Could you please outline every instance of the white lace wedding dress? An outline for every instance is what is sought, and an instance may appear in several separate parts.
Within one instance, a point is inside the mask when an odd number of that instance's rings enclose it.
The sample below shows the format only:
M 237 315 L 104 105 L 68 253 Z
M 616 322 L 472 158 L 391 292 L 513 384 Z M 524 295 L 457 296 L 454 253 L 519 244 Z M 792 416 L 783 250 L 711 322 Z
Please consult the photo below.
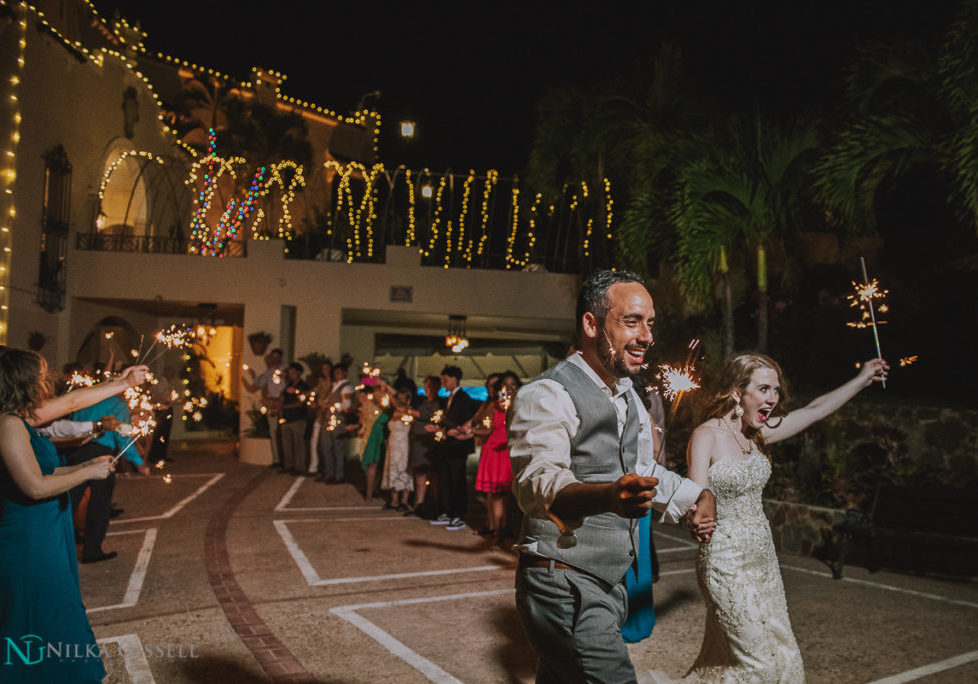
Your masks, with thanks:
M 769 524 L 762 507 L 762 490 L 771 473 L 769 459 L 756 450 L 743 460 L 727 460 L 714 463 L 708 471 L 708 483 L 717 500 L 717 529 L 710 544 L 701 544 L 697 561 L 697 572 L 700 589 L 707 607 L 705 635 L 699 655 L 683 682 L 733 683 L 738 682 L 774 682 L 792 684 L 805 681 L 802 659 L 789 621 L 782 579 Z

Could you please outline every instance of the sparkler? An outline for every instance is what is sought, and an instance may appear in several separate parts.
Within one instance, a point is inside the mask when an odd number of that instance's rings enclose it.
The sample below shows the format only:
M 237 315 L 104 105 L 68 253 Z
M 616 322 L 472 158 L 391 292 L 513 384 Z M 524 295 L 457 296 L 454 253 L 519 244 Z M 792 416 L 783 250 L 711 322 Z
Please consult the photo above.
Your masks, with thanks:
M 878 311 L 885 314 L 888 310 L 885 300 L 888 290 L 882 289 L 875 277 L 871 282 L 869 279 L 864 258 L 860 256 L 860 261 L 863 279 L 863 283 L 859 284 L 852 282 L 856 294 L 846 296 L 850 303 L 850 307 L 857 308 L 861 311 L 861 316 L 859 321 L 847 323 L 849 327 L 859 328 L 872 327 L 878 360 L 882 360 L 881 349 L 877 327 L 887 321 L 877 320 L 873 302 L 874 298 L 879 301 Z M 881 381 L 881 386 L 885 389 L 885 379 Z
M 444 414 L 444 410 L 438 409 L 440 410 L 435 411 L 431 417 L 430 422 L 435 424 L 440 423 L 443 418 Z
M 668 364 L 662 364 L 659 366 L 660 372 L 659 378 L 662 383 L 662 391 L 665 398 L 671 400 L 679 397 L 682 393 L 691 391 L 699 388 L 700 384 L 693 378 L 691 370 L 683 367 L 674 367 Z
M 483 427 L 491 429 L 492 427 L 492 422 L 493 420 L 491 416 L 486 416 L 482 421 Z
M 679 404 L 684 394 L 698 389 L 700 385 L 695 376 L 695 364 L 701 350 L 699 339 L 695 338 L 690 341 L 688 347 L 689 351 L 685 362 L 682 366 L 674 367 L 668 364 L 660 364 L 658 378 L 662 386 L 663 396 L 671 401 L 670 414 L 670 419 L 675 415 Z
M 918 355 L 911 355 L 913 356 L 904 357 L 899 359 L 899 366 L 903 367 L 911 365 L 918 360 Z

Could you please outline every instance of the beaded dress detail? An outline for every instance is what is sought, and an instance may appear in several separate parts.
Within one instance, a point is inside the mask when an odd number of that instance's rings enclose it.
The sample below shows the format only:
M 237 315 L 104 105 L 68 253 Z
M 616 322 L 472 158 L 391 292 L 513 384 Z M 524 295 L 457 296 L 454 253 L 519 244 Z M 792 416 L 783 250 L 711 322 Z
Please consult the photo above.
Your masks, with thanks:
M 720 683 L 759 682 L 796 683 L 805 681 L 803 662 L 789 620 L 782 579 L 769 524 L 762 507 L 762 491 L 772 471 L 768 458 L 755 449 L 748 458 L 717 461 L 708 470 L 708 483 L 717 500 L 717 528 L 710 543 L 700 545 L 697 561 L 697 578 L 707 609 L 705 633 L 700 652 L 692 668 L 682 681 Z

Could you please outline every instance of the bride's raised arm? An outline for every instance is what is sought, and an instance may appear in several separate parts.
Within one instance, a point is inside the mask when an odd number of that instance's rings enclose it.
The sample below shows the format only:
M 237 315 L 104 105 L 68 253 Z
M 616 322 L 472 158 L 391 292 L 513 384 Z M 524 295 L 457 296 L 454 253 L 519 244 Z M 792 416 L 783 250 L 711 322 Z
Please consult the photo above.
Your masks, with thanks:
M 774 425 L 768 423 L 761 428 L 765 442 L 769 444 L 783 440 L 801 432 L 809 426 L 833 413 L 871 383 L 885 380 L 890 365 L 884 360 L 874 358 L 863 363 L 859 373 L 853 378 L 839 387 L 815 399 L 806 406 L 789 413 L 780 420 L 774 419 Z

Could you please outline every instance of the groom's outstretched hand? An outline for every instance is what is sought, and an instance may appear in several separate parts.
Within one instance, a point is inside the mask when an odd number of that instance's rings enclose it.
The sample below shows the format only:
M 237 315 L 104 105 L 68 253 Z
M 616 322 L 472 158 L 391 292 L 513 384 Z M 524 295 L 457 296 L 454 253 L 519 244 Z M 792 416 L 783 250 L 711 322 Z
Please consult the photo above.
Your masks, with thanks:
M 696 501 L 691 507 L 686 516 L 686 527 L 695 541 L 702 543 L 709 542 L 716 527 L 716 499 L 710 490 L 703 489 Z

